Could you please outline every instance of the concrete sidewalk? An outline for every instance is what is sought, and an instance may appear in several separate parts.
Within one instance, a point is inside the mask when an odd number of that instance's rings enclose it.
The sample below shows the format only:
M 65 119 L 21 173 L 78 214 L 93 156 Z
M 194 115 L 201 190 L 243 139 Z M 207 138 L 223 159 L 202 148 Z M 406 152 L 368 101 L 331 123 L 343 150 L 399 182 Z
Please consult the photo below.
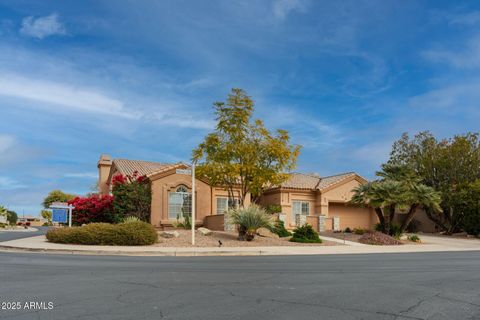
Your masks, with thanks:
M 239 256 L 248 255 L 252 256 L 259 255 L 312 255 L 335 254 L 355 254 L 388 253 L 429 252 L 454 251 L 480 251 L 480 240 L 476 239 L 460 239 L 422 236 L 423 243 L 419 244 L 392 246 L 351 245 L 325 246 L 308 246 L 302 247 L 298 246 L 292 247 L 283 246 L 271 247 L 169 247 L 147 246 L 99 246 L 77 245 L 58 244 L 47 242 L 44 236 L 38 236 L 10 241 L 0 242 L 0 250 L 7 251 L 18 251 L 79 254 L 116 255 L 170 256 Z

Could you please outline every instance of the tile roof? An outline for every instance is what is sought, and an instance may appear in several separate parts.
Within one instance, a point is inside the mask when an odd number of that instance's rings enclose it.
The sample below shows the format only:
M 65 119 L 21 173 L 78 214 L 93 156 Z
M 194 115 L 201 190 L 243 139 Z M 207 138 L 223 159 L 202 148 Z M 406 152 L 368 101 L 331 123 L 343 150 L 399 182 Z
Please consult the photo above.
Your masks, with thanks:
M 343 180 L 352 176 L 357 175 L 353 172 L 349 172 L 325 177 L 320 177 L 315 175 L 311 175 L 299 173 L 291 173 L 289 179 L 282 183 L 279 187 L 290 189 L 300 189 L 317 190 L 321 190 L 329 186 L 339 182 Z
M 340 174 L 324 177 L 320 177 L 316 175 L 297 173 L 291 173 L 288 179 L 279 186 L 288 189 L 320 190 L 324 189 L 345 179 L 357 174 L 353 172 L 348 172 Z M 184 166 L 188 167 L 188 165 L 181 163 L 166 163 L 152 162 L 139 160 L 117 159 L 113 159 L 113 165 L 118 171 L 120 174 L 132 176 L 135 171 L 140 175 L 148 177 L 161 172 L 172 169 L 178 166 Z
M 164 163 L 152 162 L 139 160 L 113 159 L 113 165 L 118 171 L 120 173 L 124 175 L 133 175 L 134 172 L 137 171 L 139 175 L 143 176 L 144 175 L 149 175 L 158 171 L 169 168 L 175 165 L 171 163 Z

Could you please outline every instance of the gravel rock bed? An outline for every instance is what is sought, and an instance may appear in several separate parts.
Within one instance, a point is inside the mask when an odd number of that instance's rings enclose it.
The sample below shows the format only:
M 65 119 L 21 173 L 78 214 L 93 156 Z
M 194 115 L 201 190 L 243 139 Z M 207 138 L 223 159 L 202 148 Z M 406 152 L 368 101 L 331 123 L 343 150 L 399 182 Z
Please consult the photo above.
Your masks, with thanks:
M 205 236 L 196 230 L 195 247 L 219 247 L 219 241 L 222 241 L 222 247 L 254 247 L 277 246 L 325 246 L 340 245 L 336 243 L 323 240 L 323 243 L 309 243 L 309 244 L 290 242 L 289 237 L 276 239 L 256 236 L 254 240 L 250 242 L 237 240 L 237 232 L 217 231 L 213 231 L 211 235 Z M 167 238 L 159 237 L 159 242 L 154 246 L 165 247 L 192 247 L 191 242 L 191 231 L 189 230 L 175 229 L 181 235 L 177 238 Z

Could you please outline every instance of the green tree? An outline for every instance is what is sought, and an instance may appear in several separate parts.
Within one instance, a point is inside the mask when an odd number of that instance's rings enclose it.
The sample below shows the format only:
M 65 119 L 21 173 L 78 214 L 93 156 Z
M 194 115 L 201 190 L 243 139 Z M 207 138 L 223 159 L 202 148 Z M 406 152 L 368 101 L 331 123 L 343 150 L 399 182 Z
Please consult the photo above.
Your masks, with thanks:
M 480 180 L 475 181 L 475 182 L 462 187 L 459 193 L 458 202 L 456 205 L 455 210 L 460 211 L 463 218 L 462 224 L 464 230 L 469 234 L 477 236 L 480 236 Z
M 16 225 L 18 220 L 18 216 L 16 212 L 11 210 L 8 210 L 7 213 L 7 220 L 10 225 Z
M 126 176 L 128 177 L 118 176 L 114 177 L 112 190 L 113 196 L 113 208 L 115 220 L 120 221 L 129 216 L 134 216 L 143 221 L 149 222 L 151 209 L 151 185 L 149 181 L 141 176 L 138 176 L 135 172 L 134 176 Z
M 284 130 L 278 130 L 273 134 L 265 128 L 261 120 L 252 120 L 254 109 L 254 101 L 241 89 L 233 89 L 225 102 L 218 102 L 214 103 L 217 124 L 214 132 L 206 136 L 204 141 L 193 151 L 193 161 L 198 162 L 198 174 L 208 179 L 211 184 L 225 187 L 228 191 L 230 198 L 234 198 L 234 189 L 239 187 L 240 193 L 239 203 L 243 207 L 246 195 L 250 193 L 254 202 L 263 192 L 265 187 L 279 184 L 288 178 L 287 172 L 294 168 L 300 151 L 300 146 L 291 144 L 288 132 Z
M 45 209 L 49 208 L 52 203 L 55 202 L 66 202 L 75 198 L 75 195 L 64 193 L 63 191 L 59 190 L 52 190 L 43 201 L 43 206 Z
M 0 216 L 5 218 L 6 220 L 7 218 L 8 211 L 4 206 L 0 205 Z
M 387 234 L 393 233 L 391 227 L 397 211 L 406 211 L 407 215 L 400 227 L 400 232 L 404 232 L 413 219 L 418 208 L 423 208 L 428 207 L 436 211 L 441 210 L 439 205 L 441 200 L 440 194 L 432 188 L 422 184 L 411 168 L 405 165 L 384 164 L 381 171 L 375 173 L 381 178 L 374 181 L 360 186 L 354 189 L 354 193 L 351 200 L 352 204 L 358 204 L 367 205 L 373 207 L 380 222 L 381 231 Z
M 40 214 L 42 218 L 46 219 L 49 222 L 53 221 L 52 220 L 52 211 L 50 210 L 43 209 L 45 210 L 41 210 Z
M 441 211 L 435 211 L 428 207 L 425 207 L 426 214 L 440 229 L 450 234 L 461 230 L 464 212 L 458 209 L 459 193 L 462 192 L 462 187 L 471 184 L 480 178 L 480 146 L 478 134 L 472 133 L 457 135 L 450 139 L 437 140 L 430 132 L 421 132 L 410 139 L 406 133 L 394 143 L 389 161 L 390 164 L 399 164 L 409 166 L 420 179 L 423 184 L 433 188 L 441 194 Z

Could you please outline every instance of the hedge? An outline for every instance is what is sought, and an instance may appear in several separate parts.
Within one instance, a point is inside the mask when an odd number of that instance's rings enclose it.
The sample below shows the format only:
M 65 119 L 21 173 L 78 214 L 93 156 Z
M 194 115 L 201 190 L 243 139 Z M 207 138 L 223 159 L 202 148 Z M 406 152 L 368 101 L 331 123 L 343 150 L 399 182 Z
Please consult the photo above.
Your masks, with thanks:
M 64 228 L 57 228 L 48 230 L 46 237 L 50 242 L 68 244 L 97 245 L 116 245 L 131 246 L 150 245 L 156 243 L 157 239 L 157 233 L 151 224 L 140 221 L 131 222 L 116 224 L 98 223 L 94 223 L 80 227 Z

